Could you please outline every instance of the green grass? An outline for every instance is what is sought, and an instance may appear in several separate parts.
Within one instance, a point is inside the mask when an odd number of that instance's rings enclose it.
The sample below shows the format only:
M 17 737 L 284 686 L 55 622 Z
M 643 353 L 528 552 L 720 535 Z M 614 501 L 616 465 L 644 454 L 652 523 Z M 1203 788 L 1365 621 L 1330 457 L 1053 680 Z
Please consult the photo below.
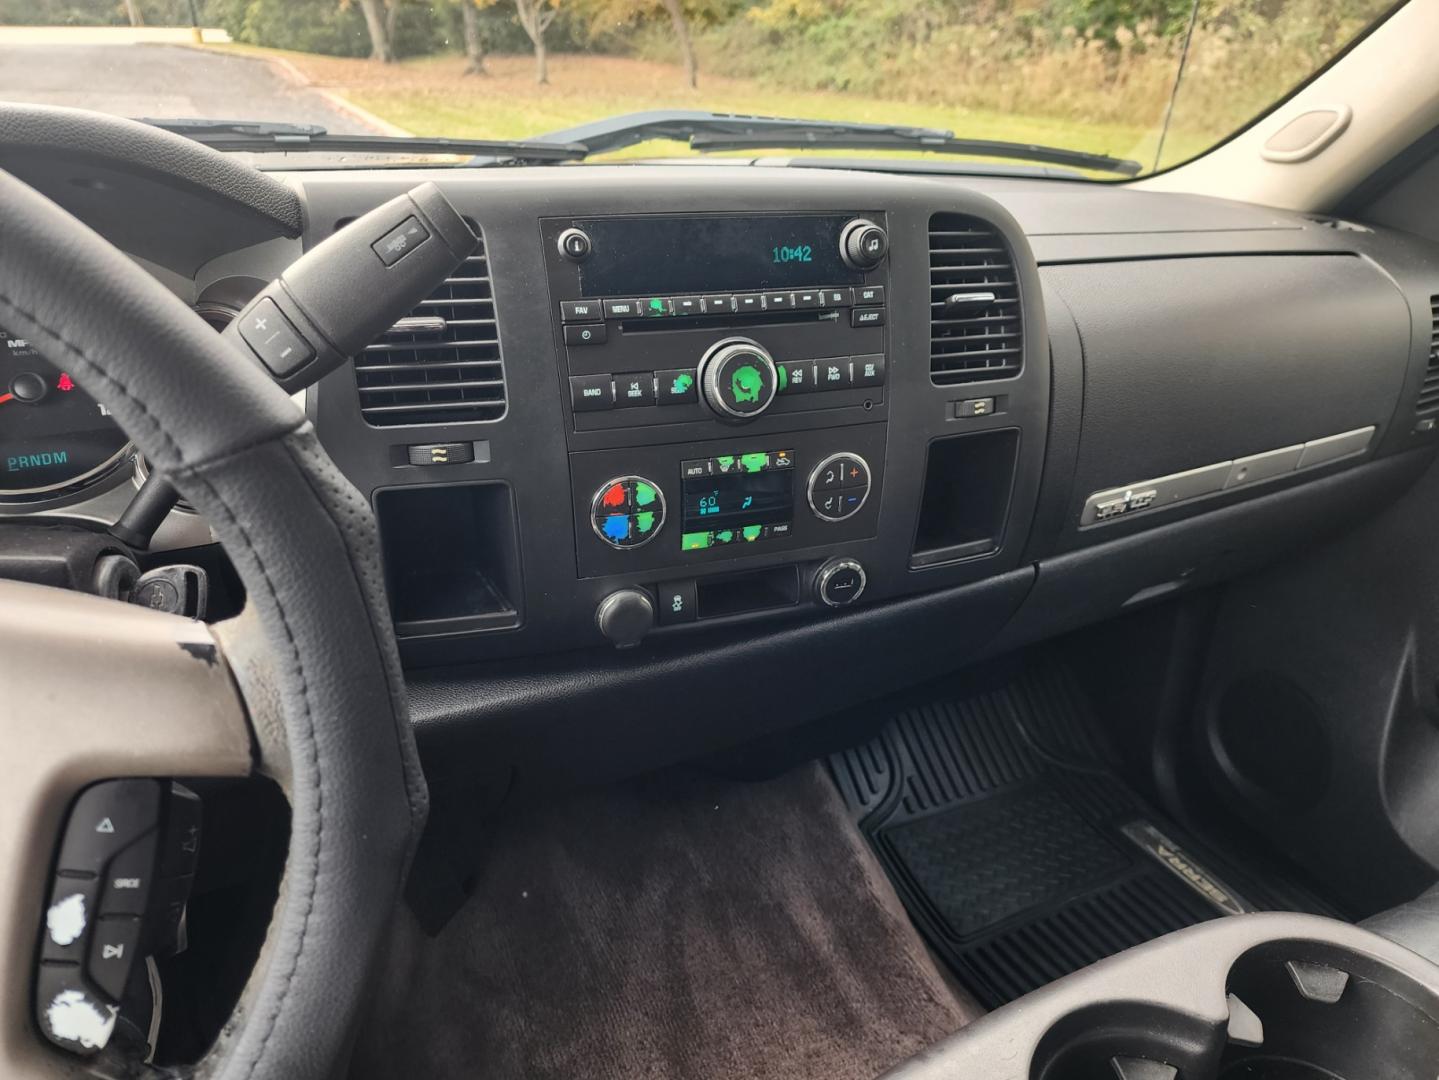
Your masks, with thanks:
M 427 57 L 392 65 L 295 53 L 281 53 L 318 84 L 329 87 L 361 107 L 417 135 L 503 139 L 523 138 L 619 113 L 662 108 L 708 109 L 717 111 L 877 122 L 952 129 L 958 136 L 1068 147 L 1153 162 L 1155 132 L 1152 127 L 1077 122 L 1056 117 L 1022 116 L 987 110 L 961 109 L 847 93 L 790 90 L 744 79 L 726 79 L 702 74 L 698 91 L 684 87 L 677 67 L 629 58 L 563 54 L 552 57 L 549 86 L 534 83 L 532 58 L 521 56 L 490 57 L 488 76 L 463 76 L 461 59 L 451 56 Z M 682 144 L 653 142 L 608 156 L 615 158 L 689 153 Z M 247 53 L 265 54 L 270 50 L 244 48 Z

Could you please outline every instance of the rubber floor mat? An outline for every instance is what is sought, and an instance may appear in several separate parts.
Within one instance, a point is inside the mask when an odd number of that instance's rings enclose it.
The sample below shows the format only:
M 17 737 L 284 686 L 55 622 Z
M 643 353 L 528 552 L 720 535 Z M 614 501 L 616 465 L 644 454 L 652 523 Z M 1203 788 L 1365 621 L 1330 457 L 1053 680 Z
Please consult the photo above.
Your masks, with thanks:
M 1257 860 L 1220 856 L 1164 819 L 1120 780 L 1081 690 L 1062 666 L 1031 668 L 1000 689 L 965 697 L 946 697 L 902 710 L 869 742 L 830 757 L 830 771 L 849 808 L 930 946 L 983 1004 L 993 1008 L 1118 951 L 1207 919 L 1254 910 L 1292 910 L 1340 914 Z

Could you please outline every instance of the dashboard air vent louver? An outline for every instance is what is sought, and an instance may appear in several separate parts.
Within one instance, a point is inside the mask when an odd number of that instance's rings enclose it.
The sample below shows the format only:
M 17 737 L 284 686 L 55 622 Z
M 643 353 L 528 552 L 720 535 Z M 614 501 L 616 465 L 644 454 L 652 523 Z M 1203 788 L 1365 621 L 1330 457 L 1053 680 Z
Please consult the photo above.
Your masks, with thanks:
M 1439 295 L 1431 296 L 1431 337 L 1427 365 L 1416 407 L 1416 412 L 1422 414 L 1439 410 Z
M 507 398 L 490 276 L 483 241 L 448 280 L 353 361 L 362 415 L 369 424 L 380 427 L 441 424 L 497 420 L 506 412 Z
M 940 213 L 930 218 L 929 237 L 931 331 L 930 335 L 931 379 L 938 386 L 1009 377 L 1018 374 L 1022 366 L 1022 326 L 1016 269 L 1007 244 L 998 230 L 978 219 L 956 213 Z

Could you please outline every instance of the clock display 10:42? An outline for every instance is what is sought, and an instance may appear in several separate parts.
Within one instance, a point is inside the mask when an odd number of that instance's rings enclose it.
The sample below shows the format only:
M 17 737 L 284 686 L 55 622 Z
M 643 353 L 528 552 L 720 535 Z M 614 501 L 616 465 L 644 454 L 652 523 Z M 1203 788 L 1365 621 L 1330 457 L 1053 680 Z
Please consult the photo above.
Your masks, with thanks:
M 784 245 L 772 247 L 772 262 L 777 264 L 786 263 L 808 263 L 813 262 L 813 249 L 811 245 L 805 244 L 792 245 Z

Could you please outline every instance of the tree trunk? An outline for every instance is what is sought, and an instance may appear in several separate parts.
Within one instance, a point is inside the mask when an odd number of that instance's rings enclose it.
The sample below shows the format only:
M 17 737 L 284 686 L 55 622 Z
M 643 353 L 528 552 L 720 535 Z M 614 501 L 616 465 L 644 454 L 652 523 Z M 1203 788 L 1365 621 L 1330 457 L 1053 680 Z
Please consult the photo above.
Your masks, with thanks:
M 386 37 L 392 52 L 394 51 L 397 34 L 397 28 L 400 5 L 400 0 L 388 0 L 385 13 L 385 27 Z
M 515 0 L 517 18 L 522 27 L 533 43 L 536 63 L 536 82 L 542 85 L 548 83 L 547 54 L 544 38 L 546 30 L 557 14 L 556 8 L 546 4 L 545 0 Z
M 384 63 L 393 62 L 395 58 L 386 28 L 385 17 L 380 0 L 359 0 L 372 45 L 371 58 Z
M 463 33 L 465 52 L 467 63 L 464 74 L 488 75 L 485 64 L 484 43 L 481 35 L 479 18 L 474 0 L 460 0 L 462 13 Z
M 140 27 L 144 25 L 144 19 L 139 7 L 138 0 L 125 0 L 125 5 L 129 20 L 132 27 Z
M 679 45 L 685 69 L 687 82 L 692 89 L 697 87 L 698 64 L 687 22 L 682 9 L 681 0 L 663 0 L 664 5 L 670 16 Z

